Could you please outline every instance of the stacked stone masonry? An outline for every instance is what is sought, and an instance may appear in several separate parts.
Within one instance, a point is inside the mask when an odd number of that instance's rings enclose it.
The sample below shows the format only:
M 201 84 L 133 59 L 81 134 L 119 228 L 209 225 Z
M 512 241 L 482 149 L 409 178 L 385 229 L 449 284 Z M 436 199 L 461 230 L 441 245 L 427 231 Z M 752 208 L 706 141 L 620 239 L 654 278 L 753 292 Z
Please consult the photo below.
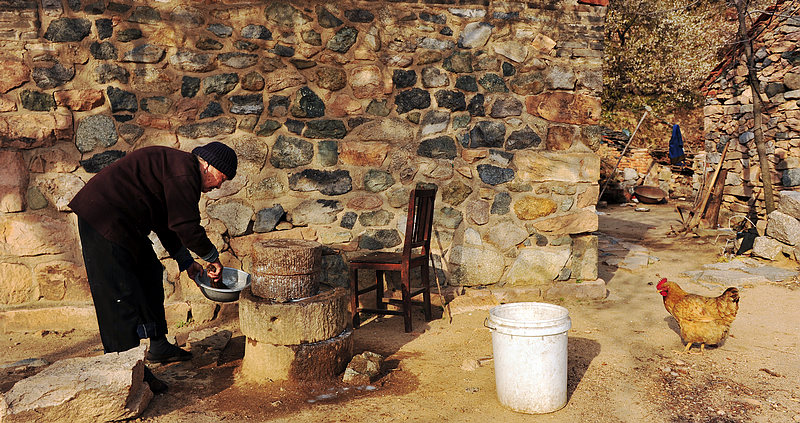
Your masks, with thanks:
M 800 5 L 792 1 L 778 1 L 776 7 L 763 15 L 757 27 L 753 45 L 762 109 L 763 136 L 768 156 L 770 178 L 777 205 L 781 191 L 800 191 L 800 83 L 800 51 L 797 47 L 800 40 Z M 746 216 L 753 220 L 766 221 L 763 187 L 754 133 L 753 94 L 748 83 L 746 61 L 743 51 L 736 51 L 715 72 L 708 80 L 704 112 L 704 130 L 709 162 L 718 163 L 723 147 L 728 149 L 723 168 L 728 169 L 721 210 L 722 216 Z
M 587 146 L 598 145 L 605 6 L 571 0 L 520 2 L 489 1 L 271 2 L 162 0 L 158 2 L 63 0 L 15 1 L 0 1 L 0 270 L 0 303 L 4 308 L 90 303 L 74 217 L 66 204 L 94 173 L 134 149 L 160 144 L 187 151 L 213 140 L 222 140 L 237 150 L 241 164 L 236 178 L 201 199 L 201 215 L 225 265 L 252 270 L 251 245 L 260 240 L 283 238 L 314 240 L 326 246 L 321 282 L 346 287 L 348 255 L 365 250 L 400 249 L 408 192 L 416 187 L 437 187 L 434 247 L 437 272 L 448 285 L 526 284 L 544 292 L 557 281 L 597 280 L 597 230 L 598 156 Z M 207 301 L 160 248 L 165 270 L 167 302 L 199 304 Z

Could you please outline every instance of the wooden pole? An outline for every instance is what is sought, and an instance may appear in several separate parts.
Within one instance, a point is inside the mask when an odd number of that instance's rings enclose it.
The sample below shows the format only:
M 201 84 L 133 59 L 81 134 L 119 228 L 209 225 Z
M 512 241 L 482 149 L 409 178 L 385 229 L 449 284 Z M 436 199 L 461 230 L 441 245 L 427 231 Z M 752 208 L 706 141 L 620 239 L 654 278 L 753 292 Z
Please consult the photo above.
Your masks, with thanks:
M 759 158 L 759 165 L 762 183 L 764 188 L 766 215 L 768 215 L 775 209 L 771 178 L 771 171 L 766 151 L 766 147 L 763 138 L 762 107 L 759 89 L 759 83 L 756 71 L 752 45 L 752 41 L 747 37 L 746 23 L 746 19 L 748 0 L 735 0 L 738 17 L 739 26 L 738 33 L 740 42 L 744 45 L 748 71 L 748 80 L 752 94 L 754 121 L 754 125 L 753 132 Z

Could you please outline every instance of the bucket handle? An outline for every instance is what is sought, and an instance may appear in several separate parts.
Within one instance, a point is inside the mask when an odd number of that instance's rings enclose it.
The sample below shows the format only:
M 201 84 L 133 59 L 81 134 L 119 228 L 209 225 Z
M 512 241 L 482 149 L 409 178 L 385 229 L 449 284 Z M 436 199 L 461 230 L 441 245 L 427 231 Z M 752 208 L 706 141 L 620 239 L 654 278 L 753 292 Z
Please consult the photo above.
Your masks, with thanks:
M 483 324 L 484 326 L 485 327 L 491 330 L 496 330 L 496 327 L 493 327 L 488 324 L 488 318 L 487 316 L 484 320 Z

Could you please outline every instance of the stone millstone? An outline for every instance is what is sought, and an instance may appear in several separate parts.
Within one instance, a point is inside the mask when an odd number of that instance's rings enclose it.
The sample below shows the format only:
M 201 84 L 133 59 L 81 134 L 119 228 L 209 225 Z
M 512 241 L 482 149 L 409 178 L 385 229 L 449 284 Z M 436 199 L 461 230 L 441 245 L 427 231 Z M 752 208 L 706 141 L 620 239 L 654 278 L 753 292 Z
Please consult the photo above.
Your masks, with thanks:
M 253 295 L 250 286 L 241 292 L 239 300 L 239 318 L 242 333 L 248 338 L 258 342 L 282 345 L 294 345 L 321 341 L 337 336 L 346 328 L 351 316 L 348 308 L 349 300 L 348 291 L 340 287 L 324 291 L 317 295 L 299 301 L 287 303 L 279 303 Z
M 263 274 L 256 269 L 253 276 L 251 288 L 253 294 L 261 298 L 272 299 L 281 302 L 288 300 L 304 298 L 312 296 L 316 294 L 319 288 L 320 275 L 319 271 L 310 274 L 288 275 L 277 275 Z
M 308 381 L 332 378 L 343 372 L 352 355 L 353 345 L 352 328 L 335 337 L 320 342 L 296 345 L 277 345 L 260 342 L 247 338 L 240 376 L 249 381 L 258 382 L 268 382 L 280 380 Z
M 289 239 L 276 239 L 257 242 L 252 245 L 252 252 L 253 266 L 256 274 L 289 275 L 310 274 L 320 269 L 322 249 L 320 244 L 313 241 Z

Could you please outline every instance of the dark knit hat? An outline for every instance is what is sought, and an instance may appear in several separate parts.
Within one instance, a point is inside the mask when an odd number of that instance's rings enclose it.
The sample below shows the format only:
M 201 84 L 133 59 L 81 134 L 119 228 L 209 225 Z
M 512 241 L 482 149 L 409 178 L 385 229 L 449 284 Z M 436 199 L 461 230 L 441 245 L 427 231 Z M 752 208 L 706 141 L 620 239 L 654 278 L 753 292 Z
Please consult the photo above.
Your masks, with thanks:
M 203 146 L 196 147 L 192 151 L 192 153 L 203 159 L 209 164 L 221 172 L 230 180 L 235 177 L 238 163 L 237 157 L 235 151 L 223 143 L 215 141 Z

